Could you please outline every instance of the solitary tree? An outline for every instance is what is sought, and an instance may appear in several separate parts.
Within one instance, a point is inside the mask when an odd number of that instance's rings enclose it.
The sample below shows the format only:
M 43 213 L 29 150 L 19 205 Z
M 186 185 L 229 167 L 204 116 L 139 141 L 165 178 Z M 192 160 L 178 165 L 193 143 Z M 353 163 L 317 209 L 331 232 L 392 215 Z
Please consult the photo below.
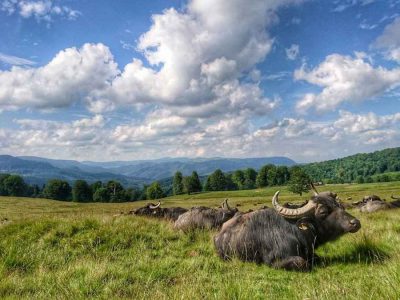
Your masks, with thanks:
M 173 194 L 176 195 L 182 194 L 184 191 L 183 177 L 181 172 L 177 171 L 174 176 L 173 181 Z
M 311 179 L 300 167 L 296 166 L 291 169 L 291 172 L 288 190 L 301 196 L 303 192 L 308 192 L 310 189 L 310 185 Z

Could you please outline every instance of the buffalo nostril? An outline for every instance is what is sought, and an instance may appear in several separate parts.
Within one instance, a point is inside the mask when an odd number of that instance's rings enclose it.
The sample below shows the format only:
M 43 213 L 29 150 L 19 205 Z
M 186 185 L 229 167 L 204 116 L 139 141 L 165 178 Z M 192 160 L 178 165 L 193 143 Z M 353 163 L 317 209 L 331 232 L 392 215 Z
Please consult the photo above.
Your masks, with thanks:
M 357 219 L 353 219 L 349 221 L 351 228 L 349 228 L 349 231 L 353 233 L 358 231 L 361 227 L 361 224 L 359 220 Z
M 359 226 L 360 224 L 359 220 L 357 219 L 352 219 L 351 221 L 350 219 L 350 224 L 353 226 Z

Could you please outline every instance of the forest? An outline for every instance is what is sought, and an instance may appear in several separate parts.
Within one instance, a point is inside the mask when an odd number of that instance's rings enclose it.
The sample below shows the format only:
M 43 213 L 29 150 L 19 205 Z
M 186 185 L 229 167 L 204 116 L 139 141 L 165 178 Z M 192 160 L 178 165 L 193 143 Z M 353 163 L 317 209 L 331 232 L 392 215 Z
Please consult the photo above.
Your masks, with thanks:
M 396 148 L 391 148 L 371 153 L 358 154 L 339 159 L 330 160 L 321 162 L 305 164 L 302 167 L 309 176 L 315 181 L 321 181 L 325 183 L 348 183 L 355 182 L 359 183 L 370 182 L 385 182 L 389 181 L 400 180 L 400 173 L 395 173 L 400 171 L 400 147 Z
M 0 196 L 14 196 L 44 198 L 66 201 L 85 202 L 126 202 L 157 199 L 172 195 L 189 194 L 204 192 L 242 190 L 248 190 L 275 186 L 288 185 L 292 192 L 300 194 L 306 191 L 308 183 L 312 181 L 321 184 L 346 183 L 362 183 L 400 181 L 400 148 L 393 148 L 366 154 L 358 154 L 339 159 L 288 167 L 268 164 L 257 170 L 250 168 L 225 173 L 219 169 L 205 176 L 199 176 L 195 170 L 190 176 L 183 176 L 180 171 L 175 172 L 174 176 L 163 180 L 153 182 L 140 188 L 134 188 L 126 186 L 115 180 L 104 182 L 98 181 L 90 183 L 84 180 L 78 180 L 71 182 L 59 179 L 52 179 L 42 186 L 26 184 L 22 176 L 13 174 L 0 174 Z

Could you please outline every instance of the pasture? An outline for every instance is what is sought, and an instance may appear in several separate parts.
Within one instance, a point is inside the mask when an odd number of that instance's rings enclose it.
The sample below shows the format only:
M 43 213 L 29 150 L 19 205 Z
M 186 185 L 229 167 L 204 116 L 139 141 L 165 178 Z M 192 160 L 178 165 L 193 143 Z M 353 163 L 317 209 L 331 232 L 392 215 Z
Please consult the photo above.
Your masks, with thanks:
M 143 205 L 149 201 L 119 204 L 99 203 L 84 204 L 41 199 L 0 197 L 0 298 L 49 298 L 68 299 L 91 298 L 170 299 L 385 299 L 400 299 L 400 210 L 383 211 L 372 214 L 362 214 L 353 209 L 349 212 L 360 219 L 362 227 L 358 233 L 348 235 L 317 250 L 317 254 L 322 257 L 322 262 L 315 266 L 311 273 L 299 273 L 272 269 L 267 266 L 237 261 L 223 261 L 216 255 L 212 241 L 215 231 L 198 230 L 187 234 L 174 231 L 170 222 L 131 215 L 115 215 Z M 231 207 L 240 204 L 239 209 L 243 211 L 271 205 L 271 197 L 277 189 L 281 190 L 280 201 L 304 201 L 309 195 L 298 196 L 288 192 L 284 186 L 259 190 L 207 193 L 170 197 L 162 200 L 163 206 L 177 206 L 190 207 L 195 205 L 216 206 L 225 198 L 229 198 Z M 354 202 L 369 194 L 376 194 L 389 200 L 391 193 L 400 195 L 400 182 L 333 185 L 317 187 L 319 191 L 329 190 L 337 192 L 340 198 L 352 197 Z

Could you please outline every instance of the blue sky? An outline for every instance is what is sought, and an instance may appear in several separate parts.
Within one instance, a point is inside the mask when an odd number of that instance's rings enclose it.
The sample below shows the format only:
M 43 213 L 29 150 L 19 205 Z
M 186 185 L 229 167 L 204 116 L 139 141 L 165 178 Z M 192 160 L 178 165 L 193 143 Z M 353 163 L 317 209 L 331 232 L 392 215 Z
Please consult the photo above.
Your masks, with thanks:
M 56 158 L 86 160 L 148 159 L 168 156 L 207 157 L 219 156 L 234 157 L 287 156 L 301 162 L 316 161 L 399 146 L 400 134 L 400 1 L 348 0 L 324 1 L 278 0 L 232 0 L 150 1 L 0 0 L 0 146 L 4 154 L 42 156 Z

